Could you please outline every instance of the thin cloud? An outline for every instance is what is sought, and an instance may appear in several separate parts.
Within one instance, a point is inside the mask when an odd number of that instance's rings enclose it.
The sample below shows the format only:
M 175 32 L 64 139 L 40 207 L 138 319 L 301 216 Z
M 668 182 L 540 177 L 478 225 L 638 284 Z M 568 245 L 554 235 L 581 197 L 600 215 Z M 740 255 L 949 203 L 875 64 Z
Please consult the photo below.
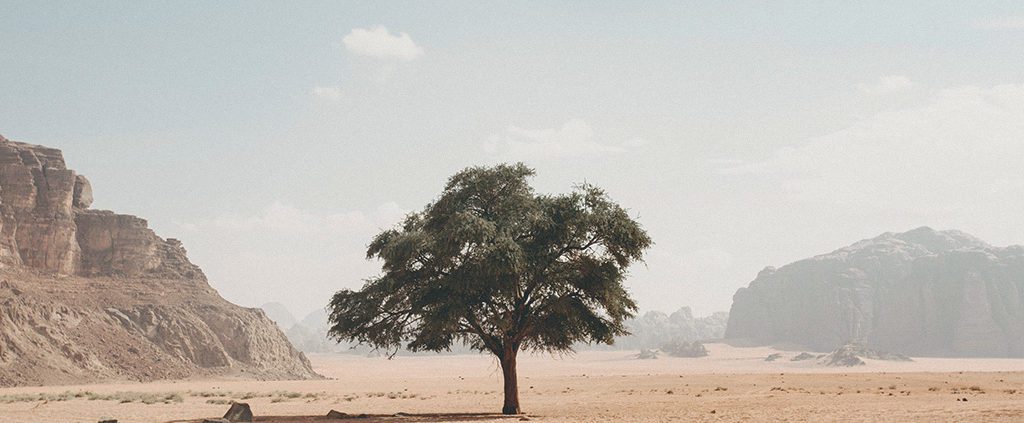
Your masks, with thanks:
M 331 100 L 336 100 L 342 98 L 342 92 L 339 87 L 331 86 L 316 86 L 311 90 L 311 94 L 315 97 L 320 99 Z
M 915 212 L 939 204 L 951 204 L 982 217 L 986 211 L 1020 210 L 1024 204 L 1024 177 L 1019 174 L 1024 165 L 1024 83 L 985 88 L 969 86 L 938 91 L 923 104 L 903 110 L 881 113 L 848 128 L 810 140 L 802 145 L 777 150 L 771 158 L 758 162 L 724 166 L 718 169 L 719 174 L 768 180 L 793 201 L 824 202 L 861 208 L 884 207 L 891 213 Z
M 978 22 L 976 26 L 982 29 L 999 31 L 1002 30 L 1024 30 L 1024 16 L 1006 16 L 1004 17 L 997 17 Z
M 414 42 L 408 34 L 403 32 L 396 35 L 391 34 L 389 30 L 383 26 L 378 26 L 371 28 L 355 28 L 341 40 L 348 51 L 356 55 L 382 59 L 390 59 L 404 61 L 413 61 L 424 54 L 423 49 Z
M 914 88 L 915 84 L 908 77 L 900 75 L 883 76 L 871 83 L 862 83 L 857 85 L 858 90 L 864 93 L 874 95 L 885 95 L 909 91 Z
M 592 128 L 587 122 L 574 118 L 558 128 L 532 129 L 510 126 L 502 133 L 490 136 L 484 144 L 484 149 L 491 154 L 506 156 L 519 159 L 551 159 L 623 153 L 646 145 L 649 141 L 639 138 L 634 138 L 615 144 L 606 144 L 597 142 Z

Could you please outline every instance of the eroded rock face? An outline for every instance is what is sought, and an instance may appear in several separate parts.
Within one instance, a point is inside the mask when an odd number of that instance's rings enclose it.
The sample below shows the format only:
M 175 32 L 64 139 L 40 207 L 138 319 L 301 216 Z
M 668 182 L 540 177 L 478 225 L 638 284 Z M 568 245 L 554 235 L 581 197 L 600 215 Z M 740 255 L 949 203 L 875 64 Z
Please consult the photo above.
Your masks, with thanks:
M 76 213 L 77 240 L 82 256 L 76 273 L 85 276 L 108 275 L 131 276 L 145 275 L 188 279 L 203 278 L 199 268 L 188 261 L 186 253 L 180 242 L 174 239 L 163 240 L 149 229 L 145 220 L 134 216 L 116 214 L 106 211 L 82 210 Z
M 189 261 L 180 241 L 161 238 L 149 229 L 144 218 L 91 209 L 92 187 L 86 178 L 67 168 L 60 150 L 10 141 L 0 136 L 0 386 L 84 382 L 107 379 L 147 380 L 219 374 L 234 374 L 260 378 L 317 378 L 308 361 L 261 310 L 241 308 L 222 299 L 208 284 L 202 271 Z
M 131 276 L 152 275 L 192 278 L 202 277 L 199 269 L 189 263 L 181 246 L 172 240 L 163 240 L 148 228 L 145 219 L 103 211 L 89 210 L 93 200 L 91 183 L 84 177 L 67 168 L 61 152 L 55 149 L 10 141 L 0 137 L 0 213 L 3 217 L 3 229 L 0 233 L 0 261 L 9 265 L 22 265 L 62 275 L 100 276 L 105 275 Z
M 77 268 L 79 252 L 75 237 L 74 214 L 72 205 L 76 175 L 66 168 L 59 150 L 13 142 L 0 138 L 0 207 L 3 220 L 3 239 L 0 243 L 0 256 L 5 264 L 30 266 L 63 274 L 73 274 Z
M 1024 357 L 1024 247 L 996 248 L 960 231 L 934 231 L 927 227 L 899 234 L 888 233 L 821 256 L 796 262 L 778 269 L 767 268 L 747 287 L 736 291 L 725 337 L 758 341 L 763 344 L 794 343 L 819 351 L 829 351 L 850 340 L 863 343 L 872 348 L 919 356 L 979 356 Z

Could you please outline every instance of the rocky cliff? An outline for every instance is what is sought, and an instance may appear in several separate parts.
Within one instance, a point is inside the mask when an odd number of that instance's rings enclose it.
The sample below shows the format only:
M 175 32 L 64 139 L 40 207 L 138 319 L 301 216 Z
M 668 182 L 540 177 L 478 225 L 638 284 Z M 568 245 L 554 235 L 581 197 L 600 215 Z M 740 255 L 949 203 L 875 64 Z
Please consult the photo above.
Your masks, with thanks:
M 146 380 L 207 375 L 241 375 L 258 378 L 317 378 L 305 357 L 293 347 L 261 310 L 242 308 L 225 301 L 208 284 L 203 272 L 188 260 L 185 250 L 177 240 L 159 238 L 141 218 L 90 209 L 93 188 L 86 178 L 67 168 L 62 153 L 55 149 L 10 141 L 0 136 L 0 386 L 82 382 L 101 380 Z
M 751 340 L 759 343 L 793 343 L 821 351 L 828 351 L 848 341 L 861 342 L 873 348 L 917 356 L 975 356 L 1024 357 L 1024 247 L 997 248 L 960 231 L 936 231 L 926 227 L 899 234 L 888 233 L 827 254 L 796 262 L 779 268 L 765 268 L 748 287 L 739 289 L 735 295 L 726 333 L 726 338 Z

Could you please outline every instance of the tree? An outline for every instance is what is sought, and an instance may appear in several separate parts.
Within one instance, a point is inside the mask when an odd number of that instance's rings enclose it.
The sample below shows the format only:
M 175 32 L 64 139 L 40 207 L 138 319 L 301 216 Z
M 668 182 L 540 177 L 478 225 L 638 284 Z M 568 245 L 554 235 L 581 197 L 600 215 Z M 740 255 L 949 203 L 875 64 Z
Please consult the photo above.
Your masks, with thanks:
M 540 195 L 527 182 L 535 171 L 521 164 L 468 168 L 451 177 L 440 197 L 419 212 L 408 215 L 398 227 L 379 233 L 368 247 L 367 258 L 382 260 L 382 275 L 367 280 L 361 291 L 341 290 L 330 300 L 330 336 L 338 341 L 353 341 L 389 351 L 392 356 L 403 346 L 412 351 L 445 351 L 458 341 L 478 351 L 494 354 L 502 366 L 504 381 L 504 414 L 520 414 L 516 364 L 519 351 L 570 352 L 576 342 L 613 344 L 615 336 L 627 334 L 623 321 L 636 313 L 636 305 L 622 284 L 629 265 L 640 260 L 652 241 L 643 228 L 600 189 L 585 183 L 564 195 Z

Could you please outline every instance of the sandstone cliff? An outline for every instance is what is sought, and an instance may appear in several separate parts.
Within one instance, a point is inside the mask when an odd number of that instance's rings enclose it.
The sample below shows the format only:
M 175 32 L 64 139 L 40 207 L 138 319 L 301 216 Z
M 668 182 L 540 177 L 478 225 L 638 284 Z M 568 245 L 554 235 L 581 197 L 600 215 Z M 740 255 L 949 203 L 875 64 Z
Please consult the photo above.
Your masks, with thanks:
M 93 188 L 87 179 L 67 168 L 60 150 L 10 141 L 0 136 L 0 386 L 81 382 L 109 379 L 146 380 L 207 375 L 241 375 L 258 378 L 317 378 L 303 354 L 294 349 L 277 327 L 261 310 L 242 308 L 223 300 L 208 284 L 203 272 L 188 260 L 185 250 L 177 240 L 159 238 L 141 218 L 90 209 Z
M 793 343 L 820 351 L 828 351 L 848 341 L 862 342 L 873 348 L 917 356 L 979 356 L 1024 357 L 1024 247 L 997 248 L 959 231 L 935 231 L 929 228 L 920 228 L 904 233 L 888 233 L 827 254 L 796 262 L 778 269 L 765 268 L 748 287 L 739 289 L 735 295 L 726 333 L 727 338 L 752 340 L 759 343 Z

